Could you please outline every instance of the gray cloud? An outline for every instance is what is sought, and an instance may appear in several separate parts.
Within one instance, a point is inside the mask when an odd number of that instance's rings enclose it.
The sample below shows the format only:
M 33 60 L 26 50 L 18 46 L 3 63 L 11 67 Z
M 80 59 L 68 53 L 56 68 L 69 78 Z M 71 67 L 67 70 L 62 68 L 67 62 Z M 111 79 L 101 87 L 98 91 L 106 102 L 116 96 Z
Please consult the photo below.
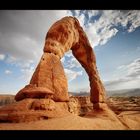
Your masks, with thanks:
M 82 11 L 78 10 L 75 13 L 75 15 L 79 20 L 81 24 L 86 32 L 93 47 L 106 44 L 111 38 L 117 34 L 118 30 L 118 26 L 120 26 L 123 30 L 124 28 L 127 32 L 131 32 L 133 31 L 138 27 L 140 26 L 140 21 L 139 19 L 140 15 L 140 11 L 138 10 L 122 10 L 124 11 L 116 10 L 98 10 L 100 11 L 94 10 L 87 10 L 86 13 L 88 16 L 88 18 L 84 16 L 85 12 L 80 12 Z M 93 21 L 93 19 L 96 15 L 96 17 Z M 85 17 L 86 19 L 86 25 L 85 22 Z
M 73 68 L 77 68 L 81 67 L 81 65 L 78 61 L 73 55 L 71 58 L 70 56 L 70 59 L 66 61 L 64 61 L 64 66 L 69 69 Z
M 43 48 L 46 34 L 51 25 L 59 19 L 67 15 L 68 15 L 68 11 L 64 10 L 35 10 L 1 10 L 0 13 L 0 60 L 4 60 L 5 62 L 19 67 L 24 75 L 22 76 L 25 80 L 25 76 L 28 80 L 29 75 L 33 74 L 32 73 L 31 67 L 34 66 L 35 68 L 43 52 Z
M 67 11 L 45 10 L 8 10 L 3 10 L 5 11 L 0 11 L 0 16 L 1 20 L 0 25 L 0 31 L 5 34 L 6 33 L 11 34 L 9 33 L 16 34 L 21 34 L 28 37 L 38 41 L 40 41 L 44 40 L 46 34 L 48 30 L 52 24 L 52 23 L 66 15 L 67 15 Z
M 122 88 L 123 89 L 125 84 L 128 82 L 132 81 L 131 80 L 126 78 L 118 78 L 118 79 L 110 81 L 105 81 L 104 84 L 106 88 L 107 89 L 112 90 L 121 89 Z
M 2 60 L 13 65 L 19 66 L 22 70 L 23 73 L 26 73 L 25 75 L 29 75 L 27 73 L 32 73 L 31 67 L 32 65 L 36 66 L 43 52 L 42 51 L 44 43 L 44 39 L 47 32 L 51 25 L 59 19 L 63 17 L 68 15 L 72 15 L 71 11 L 61 10 L 36 10 L 38 11 L 32 10 L 1 10 L 0 13 L 0 60 Z M 112 37 L 116 35 L 118 31 L 117 26 L 119 25 L 124 28 L 126 28 L 126 31 L 131 32 L 135 30 L 136 28 L 140 26 L 140 22 L 139 18 L 140 16 L 140 12 L 136 10 L 132 11 L 106 10 L 108 11 L 96 10 L 88 10 L 81 11 L 80 10 L 75 12 L 75 16 L 79 19 L 80 22 L 87 34 L 94 48 L 94 46 L 102 45 L 108 42 Z M 74 58 L 69 55 L 69 62 L 64 58 L 62 62 L 67 63 L 71 62 L 68 68 L 79 67 L 80 65 Z M 135 73 L 128 72 L 128 77 L 134 77 L 134 75 L 138 74 L 139 70 L 135 71 Z M 89 15 L 88 16 L 88 20 L 86 22 L 86 18 L 85 14 Z M 96 20 L 92 21 L 93 17 L 98 17 Z
M 107 89 L 120 89 L 133 88 L 137 88 L 139 87 L 140 79 L 140 58 L 135 59 L 133 62 L 130 63 L 130 64 L 119 66 L 118 71 L 121 70 L 122 73 L 124 73 L 123 77 L 122 75 L 116 79 L 115 79 L 111 81 L 104 81 L 104 83 Z
M 126 76 L 128 77 L 135 78 L 140 78 L 140 58 L 137 58 L 137 59 L 133 61 L 133 62 L 128 65 L 124 65 L 123 69 L 127 69 L 127 71 L 128 71 Z
M 42 10 L 26 10 L 6 10 L 4 11 L 0 11 L 0 47 L 0 52 L 4 53 L 5 54 L 11 55 L 12 57 L 19 58 L 27 60 L 33 60 L 39 57 L 40 57 L 44 43 L 45 36 L 47 32 L 50 27 L 54 22 L 67 14 L 67 11 L 53 11 L 46 10 L 48 11 Z
M 12 71 L 7 69 L 6 71 L 5 69 L 5 74 L 10 75 L 8 74 L 12 74 Z
M 5 59 L 5 55 L 4 54 L 0 54 L 0 60 L 4 60 Z
M 78 77 L 76 76 L 80 76 L 84 73 L 81 71 L 77 71 L 79 72 L 68 69 L 64 69 L 65 72 L 68 80 L 70 82 L 76 78 Z
M 61 10 L 58 11 L 54 10 L 36 10 L 38 11 L 32 10 L 1 10 L 0 13 L 0 19 L 1 17 L 0 26 L 0 52 L 4 54 L 8 54 L 10 56 L 15 57 L 19 62 L 20 60 L 18 59 L 33 60 L 38 60 L 41 55 L 43 46 L 44 44 L 44 40 L 46 33 L 52 24 L 57 20 L 63 17 L 64 16 L 73 14 L 69 11 L 65 11 Z M 99 10 L 101 11 L 95 10 L 85 10 L 81 12 L 82 11 L 78 10 L 76 12 L 75 10 L 75 15 L 79 20 L 81 24 L 84 28 L 88 35 L 93 46 L 102 45 L 106 43 L 110 40 L 111 37 L 115 36 L 118 31 L 115 26 L 120 25 L 127 28 L 128 22 L 130 25 L 128 29 L 128 32 L 134 31 L 140 24 L 139 18 L 140 12 L 135 10 L 136 11 L 103 10 L 105 11 Z M 91 19 L 95 16 L 99 16 L 99 19 L 94 21 L 95 22 L 91 22 Z M 85 13 L 87 14 L 89 18 L 85 25 Z

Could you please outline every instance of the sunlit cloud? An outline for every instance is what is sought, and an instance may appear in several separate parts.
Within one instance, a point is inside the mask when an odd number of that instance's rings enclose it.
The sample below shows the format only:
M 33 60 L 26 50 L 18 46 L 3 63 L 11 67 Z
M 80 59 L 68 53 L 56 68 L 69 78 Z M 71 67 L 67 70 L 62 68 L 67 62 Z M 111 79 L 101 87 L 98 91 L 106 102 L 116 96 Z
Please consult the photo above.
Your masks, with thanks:
M 80 76 L 84 73 L 81 71 L 77 71 L 79 72 L 68 69 L 64 69 L 65 72 L 68 80 L 69 82 L 77 78 L 77 76 Z
M 10 75 L 8 74 L 12 74 L 12 71 L 8 70 L 5 70 L 5 74 Z

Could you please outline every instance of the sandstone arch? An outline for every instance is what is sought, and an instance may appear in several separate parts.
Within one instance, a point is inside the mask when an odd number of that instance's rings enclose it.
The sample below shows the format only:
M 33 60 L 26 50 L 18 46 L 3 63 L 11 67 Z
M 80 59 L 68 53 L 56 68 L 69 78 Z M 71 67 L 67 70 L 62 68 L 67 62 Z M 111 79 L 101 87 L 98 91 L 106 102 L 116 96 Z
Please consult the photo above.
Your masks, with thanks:
M 47 34 L 45 40 L 44 53 L 31 79 L 30 84 L 26 86 L 18 92 L 15 98 L 17 101 L 21 100 L 25 98 L 50 98 L 54 100 L 55 101 L 67 101 L 69 100 L 68 91 L 67 79 L 66 78 L 63 67 L 60 60 L 66 52 L 70 50 L 71 49 L 73 54 L 75 57 L 86 71 L 89 77 L 90 85 L 91 88 L 90 93 L 91 93 L 90 97 L 91 101 L 95 104 L 97 103 L 101 103 L 105 102 L 105 90 L 99 76 L 96 66 L 96 60 L 95 55 L 90 44 L 86 35 L 79 23 L 79 22 L 76 18 L 72 17 L 65 17 L 63 18 L 52 25 Z

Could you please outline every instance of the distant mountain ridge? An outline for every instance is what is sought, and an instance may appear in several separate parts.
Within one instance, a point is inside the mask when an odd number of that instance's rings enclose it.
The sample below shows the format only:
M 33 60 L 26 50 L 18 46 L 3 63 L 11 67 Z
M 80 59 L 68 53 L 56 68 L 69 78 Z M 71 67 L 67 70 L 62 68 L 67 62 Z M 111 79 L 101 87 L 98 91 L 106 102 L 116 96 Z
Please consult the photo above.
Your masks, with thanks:
M 129 96 L 127 97 L 132 96 L 140 96 L 140 88 L 135 88 L 137 89 L 128 89 L 118 90 L 114 90 L 110 91 L 112 90 L 106 91 L 107 92 L 107 96 L 122 96 L 126 97 Z M 72 96 L 90 96 L 90 93 L 85 91 L 81 91 L 79 92 L 69 92 L 69 95 Z M 6 94 L 0 94 L 1 100 L 3 98 L 7 98 L 11 97 L 14 98 L 14 95 Z
M 106 91 L 107 92 L 107 96 L 122 96 L 126 97 L 129 96 L 140 96 L 140 88 L 135 88 L 137 89 L 128 89 L 118 90 L 114 90 L 110 91 L 112 90 Z M 91 93 L 84 91 L 80 91 L 82 92 L 77 93 L 79 92 L 70 92 L 68 93 L 74 96 L 89 96 L 90 94 Z
M 15 102 L 14 98 L 15 96 L 14 95 L 6 94 L 0 94 L 0 106 L 13 103 Z
M 91 94 L 88 92 L 84 91 L 82 92 L 69 92 L 69 95 L 76 96 L 89 96 Z
M 137 89 L 129 89 L 117 90 L 111 91 L 107 91 L 107 96 L 126 96 L 124 97 L 129 96 L 140 96 L 140 88 L 135 88 Z

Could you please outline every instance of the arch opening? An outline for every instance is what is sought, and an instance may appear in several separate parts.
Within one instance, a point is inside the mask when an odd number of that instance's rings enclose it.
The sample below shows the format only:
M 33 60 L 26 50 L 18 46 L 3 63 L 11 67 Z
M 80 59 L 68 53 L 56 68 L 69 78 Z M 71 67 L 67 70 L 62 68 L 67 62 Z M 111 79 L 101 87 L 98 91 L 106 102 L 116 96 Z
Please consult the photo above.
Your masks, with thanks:
M 31 79 L 30 84 L 18 92 L 15 98 L 16 100 L 20 100 L 26 98 L 46 97 L 48 93 L 52 95 L 52 99 L 55 101 L 67 101 L 69 100 L 68 93 L 68 88 L 67 81 L 63 67 L 61 62 L 60 59 L 63 58 L 64 54 L 70 50 L 71 50 L 73 55 L 78 61 L 85 70 L 89 78 L 90 86 L 90 98 L 91 102 L 95 104 L 98 103 L 104 103 L 105 101 L 105 90 L 103 85 L 100 79 L 96 65 L 96 60 L 94 52 L 85 33 L 78 20 L 74 17 L 65 17 L 53 24 L 51 28 L 49 30 L 46 36 L 44 50 L 44 54 L 42 55 L 43 61 L 41 59 Z
M 70 50 L 66 53 L 65 54 L 61 60 L 62 64 L 64 68 L 65 73 L 67 78 L 68 84 L 68 90 L 69 96 L 89 96 L 90 91 L 89 82 L 88 76 L 85 70 L 78 61 L 73 55 L 71 50 Z

